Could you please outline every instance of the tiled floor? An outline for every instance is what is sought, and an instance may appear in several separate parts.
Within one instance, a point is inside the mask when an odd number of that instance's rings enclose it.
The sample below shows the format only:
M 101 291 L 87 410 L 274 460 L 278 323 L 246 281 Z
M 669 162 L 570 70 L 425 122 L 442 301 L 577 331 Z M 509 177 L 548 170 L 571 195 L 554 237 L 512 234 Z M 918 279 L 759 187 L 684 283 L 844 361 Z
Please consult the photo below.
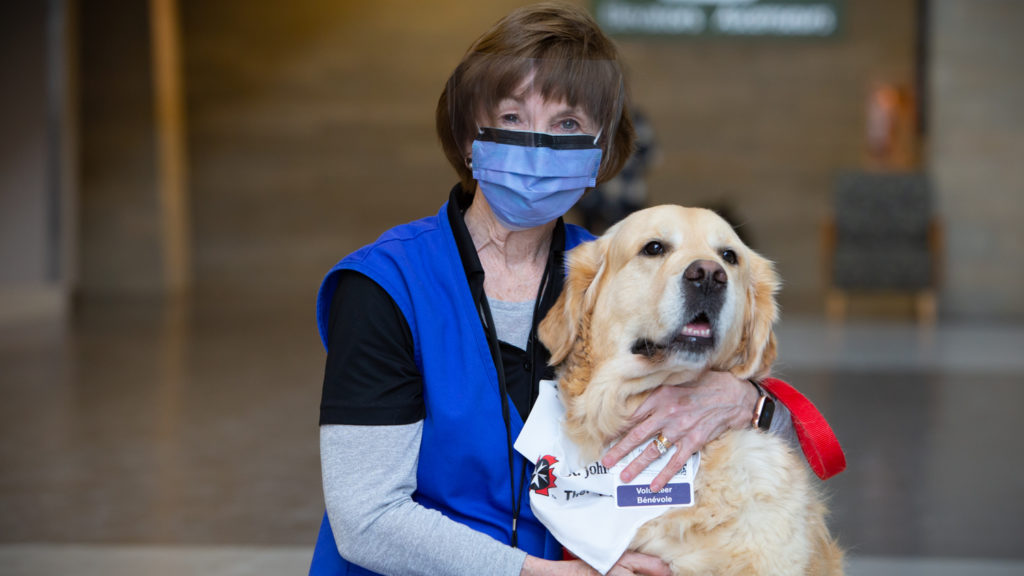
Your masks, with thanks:
M 322 357 L 312 318 L 312 294 L 224 300 L 206 296 L 182 302 L 108 300 L 83 302 L 75 319 L 64 326 L 39 322 L 0 327 L 0 575 L 99 574 L 287 574 L 304 572 L 322 511 L 316 429 Z M 1024 404 L 1024 326 L 941 326 L 933 331 L 896 323 L 854 323 L 834 328 L 809 319 L 786 318 L 779 328 L 781 355 L 777 373 L 802 389 L 828 417 L 848 453 L 849 470 L 826 484 L 831 496 L 833 529 L 850 553 L 850 575 L 1024 575 L 1024 452 L 1019 445 L 1019 415 Z

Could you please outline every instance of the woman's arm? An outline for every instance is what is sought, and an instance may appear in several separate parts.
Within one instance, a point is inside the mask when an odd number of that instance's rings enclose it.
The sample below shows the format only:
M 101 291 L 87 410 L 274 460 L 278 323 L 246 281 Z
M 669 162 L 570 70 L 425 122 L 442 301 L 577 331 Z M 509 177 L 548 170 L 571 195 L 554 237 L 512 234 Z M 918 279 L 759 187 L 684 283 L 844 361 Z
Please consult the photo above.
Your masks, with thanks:
M 410 498 L 416 487 L 416 470 L 422 427 L 421 423 L 392 426 L 325 425 L 320 428 L 322 472 L 325 502 L 339 552 L 349 561 L 371 570 L 385 574 L 444 574 L 457 575 L 502 574 L 513 576 L 520 574 L 526 554 L 418 504 Z
M 413 501 L 424 414 L 421 376 L 414 358 L 412 334 L 401 312 L 390 296 L 372 280 L 356 272 L 343 272 L 332 300 L 328 333 L 328 349 L 320 417 L 320 447 L 325 504 L 339 553 L 349 561 L 384 574 L 519 574 L 526 554 L 502 544 L 483 533 L 477 532 Z
M 422 575 L 519 575 L 523 576 L 562 575 L 597 576 L 597 572 L 581 561 L 550 561 L 528 555 L 414 502 L 410 497 L 415 489 L 416 463 L 423 425 L 418 423 L 398 426 L 364 426 L 330 425 L 320 427 L 321 455 L 325 503 L 338 550 L 348 561 L 382 574 Z M 609 576 L 633 575 L 670 576 L 670 569 L 658 558 L 628 551 L 609 572 Z
M 611 569 L 607 572 L 606 576 L 671 576 L 672 572 L 669 566 L 659 558 L 641 553 L 627 551 Z M 529 556 L 524 564 L 521 576 L 599 576 L 598 572 L 580 560 L 560 561 L 549 561 Z

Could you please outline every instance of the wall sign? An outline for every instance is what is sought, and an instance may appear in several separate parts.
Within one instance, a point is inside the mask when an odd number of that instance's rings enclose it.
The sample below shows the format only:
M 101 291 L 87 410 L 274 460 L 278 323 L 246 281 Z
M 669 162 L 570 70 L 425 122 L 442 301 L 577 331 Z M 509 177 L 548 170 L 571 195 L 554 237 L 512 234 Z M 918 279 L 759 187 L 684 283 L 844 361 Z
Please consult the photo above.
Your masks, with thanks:
M 592 0 L 593 11 L 602 28 L 610 34 L 633 35 L 756 37 L 794 37 L 817 38 L 834 36 L 839 31 L 843 0 Z

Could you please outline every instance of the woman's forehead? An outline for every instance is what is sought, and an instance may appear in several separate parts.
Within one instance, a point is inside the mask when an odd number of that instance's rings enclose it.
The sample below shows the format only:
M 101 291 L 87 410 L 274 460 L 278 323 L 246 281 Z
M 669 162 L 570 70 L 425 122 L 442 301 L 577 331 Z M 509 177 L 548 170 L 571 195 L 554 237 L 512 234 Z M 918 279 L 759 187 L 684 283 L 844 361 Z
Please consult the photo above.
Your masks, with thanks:
M 534 107 L 557 108 L 573 110 L 583 112 L 582 108 L 578 105 L 571 105 L 568 101 L 566 96 L 567 90 L 562 90 L 556 93 L 544 94 L 543 87 L 535 84 L 535 73 L 531 73 L 518 84 L 512 93 L 501 98 L 500 104 L 509 101 Z
M 564 97 L 559 97 L 547 98 L 537 90 L 528 90 L 515 93 L 504 98 L 500 101 L 499 105 L 503 105 L 510 102 L 533 108 L 542 108 L 579 109 L 578 106 L 570 106 Z
M 529 70 L 522 78 L 516 81 L 510 93 L 503 97 L 519 100 L 526 100 L 532 98 L 537 98 L 556 103 L 567 103 L 570 94 L 584 94 L 587 90 L 581 86 L 577 86 L 571 78 L 561 74 L 552 74 L 553 71 L 542 72 L 539 77 L 536 66 Z

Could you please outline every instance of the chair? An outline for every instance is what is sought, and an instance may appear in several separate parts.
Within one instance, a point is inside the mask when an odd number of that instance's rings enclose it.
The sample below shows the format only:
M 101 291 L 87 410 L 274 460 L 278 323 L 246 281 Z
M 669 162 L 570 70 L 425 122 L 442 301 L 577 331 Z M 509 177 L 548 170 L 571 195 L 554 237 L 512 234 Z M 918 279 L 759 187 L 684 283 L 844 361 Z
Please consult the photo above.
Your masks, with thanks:
M 839 175 L 834 191 L 833 213 L 826 221 L 822 231 L 827 279 L 826 316 L 833 321 L 845 319 L 851 295 L 907 294 L 913 298 L 918 320 L 925 324 L 935 323 L 937 311 L 936 292 L 939 275 L 942 230 L 933 210 L 930 186 L 926 175 L 914 172 L 852 172 Z

